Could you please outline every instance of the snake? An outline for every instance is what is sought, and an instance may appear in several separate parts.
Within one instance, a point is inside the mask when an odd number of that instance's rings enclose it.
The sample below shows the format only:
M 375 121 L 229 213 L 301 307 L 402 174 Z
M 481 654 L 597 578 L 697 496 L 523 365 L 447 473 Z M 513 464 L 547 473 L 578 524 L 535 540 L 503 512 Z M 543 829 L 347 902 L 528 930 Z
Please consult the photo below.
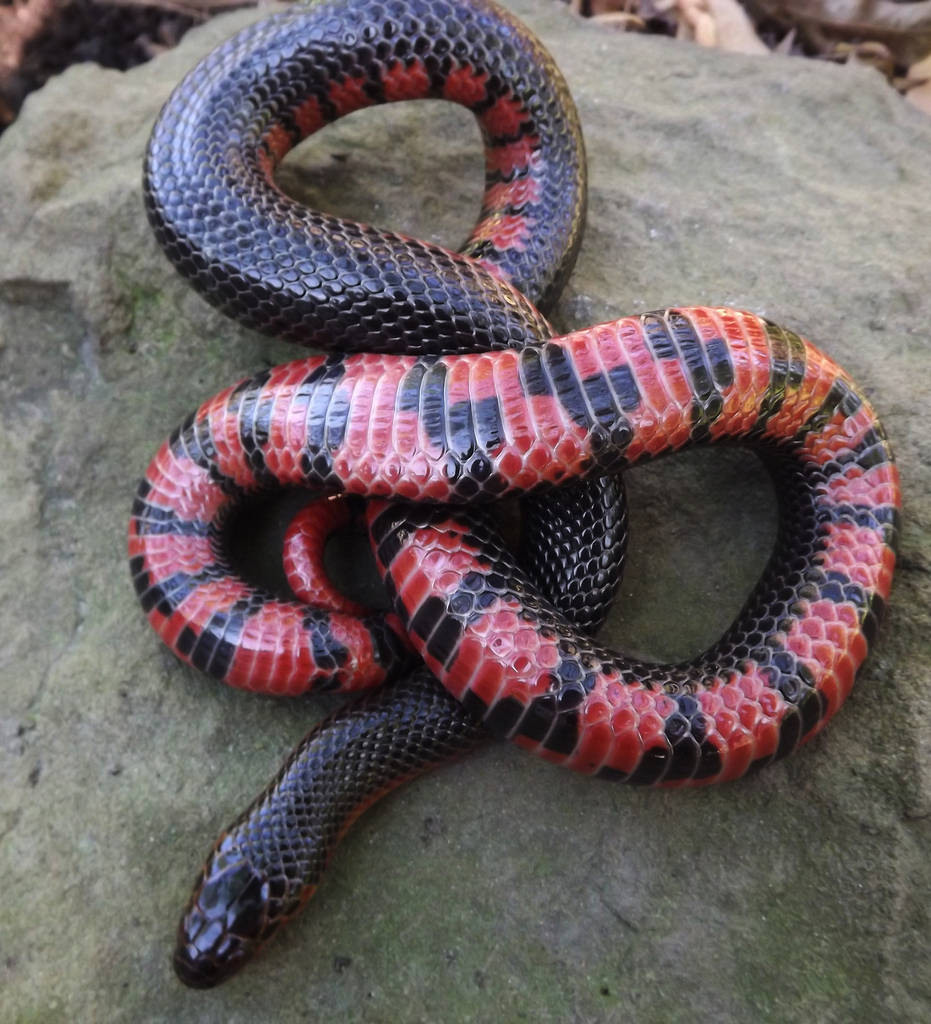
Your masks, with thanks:
M 263 794 L 220 837 L 201 871 L 179 928 L 174 967 L 188 985 L 210 987 L 237 971 L 311 896 L 339 838 L 366 806 L 407 778 L 494 735 L 591 776 L 646 785 L 700 785 L 736 779 L 790 753 L 819 732 L 842 704 L 877 634 L 892 583 L 901 504 L 898 474 L 885 430 L 861 388 L 828 355 L 794 332 L 752 313 L 716 307 L 672 307 L 557 336 L 526 295 L 552 302 L 570 271 L 581 233 L 583 148 L 568 92 L 550 57 L 516 19 L 483 0 L 341 0 L 272 16 L 219 47 L 184 80 L 159 116 L 146 157 L 146 203 L 156 235 L 177 268 L 215 305 L 250 326 L 311 346 L 337 345 L 340 353 L 300 359 L 238 382 L 202 403 L 160 447 L 138 487 L 129 527 L 130 566 L 137 594 L 152 626 L 181 658 L 235 685 L 282 694 L 388 685 L 351 703 L 308 735 Z M 699 445 L 742 445 L 757 453 L 772 477 L 778 500 L 778 532 L 769 562 L 734 623 L 707 651 L 685 662 L 660 665 L 607 649 L 590 636 L 606 605 L 577 599 L 582 574 L 613 594 L 612 562 L 627 533 L 619 474 L 636 464 Z M 304 209 L 272 187 L 273 170 L 291 145 L 329 121 L 370 103 L 428 96 L 448 98 L 474 109 L 486 143 L 486 192 L 479 224 L 460 254 Z M 362 617 L 325 595 L 319 607 L 271 593 L 248 579 L 227 557 L 228 524 L 249 496 L 295 487 L 311 489 L 333 508 L 357 499 L 392 610 Z M 563 523 L 538 529 L 550 548 L 520 563 L 488 511 L 503 497 L 562 494 Z M 571 547 L 574 579 L 548 564 Z M 526 507 L 527 521 L 550 514 L 539 501 Z M 412 649 L 425 666 L 410 671 Z

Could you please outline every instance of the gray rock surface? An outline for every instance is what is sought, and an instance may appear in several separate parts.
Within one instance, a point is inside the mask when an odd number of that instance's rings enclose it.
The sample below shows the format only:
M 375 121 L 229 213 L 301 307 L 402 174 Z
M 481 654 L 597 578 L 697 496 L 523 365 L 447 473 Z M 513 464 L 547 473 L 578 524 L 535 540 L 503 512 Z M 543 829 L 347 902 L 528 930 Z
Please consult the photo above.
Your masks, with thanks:
M 75 66 L 33 97 L 0 143 L 0 592 L 4 638 L 0 650 L 0 1019 L 7 1021 L 696 1021 L 919 1021 L 931 1017 L 931 802 L 929 393 L 931 122 L 906 106 L 872 71 L 795 60 L 743 58 L 594 29 L 547 0 L 513 0 L 562 65 L 582 114 L 590 156 L 592 200 L 584 252 L 557 315 L 569 327 L 672 303 L 734 304 L 761 312 L 817 340 L 867 387 L 899 452 L 907 512 L 900 567 L 884 634 L 848 705 L 823 735 L 795 757 L 749 780 L 706 791 L 644 792 L 588 782 L 499 746 L 410 786 L 367 816 L 346 843 L 315 903 L 247 972 L 214 993 L 191 993 L 177 984 L 168 965 L 175 923 L 198 864 L 217 832 L 254 795 L 324 706 L 318 701 L 273 702 L 230 691 L 175 662 L 147 628 L 130 589 L 123 540 L 133 485 L 164 435 L 203 398 L 255 368 L 296 357 L 294 350 L 239 330 L 208 308 L 169 268 L 150 235 L 139 198 L 142 149 L 159 104 L 192 61 L 255 15 L 235 13 L 191 34 L 179 49 L 127 74 Z M 732 615 L 763 561 L 773 525 L 769 487 L 749 456 L 703 452 L 630 473 L 634 541 L 623 604 L 608 627 L 612 641 L 659 657 L 688 655 L 712 639 Z M 455 245 L 468 231 L 481 189 L 479 138 L 467 115 L 440 104 L 366 111 L 326 131 L 287 163 L 286 187 L 324 208 Z

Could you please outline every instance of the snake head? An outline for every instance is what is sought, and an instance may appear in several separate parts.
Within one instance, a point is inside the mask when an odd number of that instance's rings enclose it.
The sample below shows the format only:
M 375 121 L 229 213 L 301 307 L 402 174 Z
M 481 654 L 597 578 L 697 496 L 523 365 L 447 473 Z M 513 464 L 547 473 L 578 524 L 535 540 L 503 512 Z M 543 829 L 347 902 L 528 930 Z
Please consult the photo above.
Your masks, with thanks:
M 228 837 L 215 848 L 202 871 L 179 926 L 173 963 L 176 974 L 183 983 L 192 988 L 211 988 L 237 971 L 254 953 L 280 922 L 270 914 L 272 884 L 266 875 L 256 870 L 240 847 L 231 845 Z

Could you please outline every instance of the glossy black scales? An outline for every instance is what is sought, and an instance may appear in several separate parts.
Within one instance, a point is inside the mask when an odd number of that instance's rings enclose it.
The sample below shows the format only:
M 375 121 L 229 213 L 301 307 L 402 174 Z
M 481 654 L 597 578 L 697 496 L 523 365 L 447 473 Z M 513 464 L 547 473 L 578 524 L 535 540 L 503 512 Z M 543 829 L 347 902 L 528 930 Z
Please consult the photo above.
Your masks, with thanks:
M 586 208 L 584 156 L 577 116 L 562 78 L 541 46 L 507 13 L 483 0 L 466 3 L 455 0 L 343 0 L 290 9 L 242 31 L 191 72 L 166 104 L 153 131 L 145 164 L 146 205 L 155 233 L 170 259 L 207 299 L 239 321 L 276 337 L 347 351 L 451 352 L 516 346 L 552 333 L 531 302 L 547 306 L 558 294 L 575 261 Z M 421 97 L 445 97 L 468 105 L 478 117 L 486 145 L 487 179 L 481 219 L 461 257 L 435 246 L 309 210 L 281 193 L 269 178 L 278 159 L 304 135 L 362 105 Z
M 418 674 L 384 688 L 349 705 L 321 724 L 296 748 L 269 788 L 222 834 L 203 869 L 180 925 L 173 966 L 183 981 L 194 988 L 212 987 L 234 972 L 312 895 L 342 834 L 368 805 L 406 780 L 471 749 L 485 738 L 465 710 L 422 669 Z

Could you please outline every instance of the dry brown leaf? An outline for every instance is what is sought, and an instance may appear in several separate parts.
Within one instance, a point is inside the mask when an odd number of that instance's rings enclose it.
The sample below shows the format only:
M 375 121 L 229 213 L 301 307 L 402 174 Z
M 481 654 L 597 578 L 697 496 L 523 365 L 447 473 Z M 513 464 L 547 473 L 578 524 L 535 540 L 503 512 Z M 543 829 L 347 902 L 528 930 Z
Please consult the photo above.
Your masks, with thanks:
M 113 6 L 140 7 L 155 7 L 169 12 L 186 15 L 200 20 L 204 20 L 213 15 L 225 10 L 250 6 L 264 6 L 261 0 L 203 0 L 97 0 L 101 4 Z
M 39 32 L 54 10 L 54 0 L 15 0 L 12 4 L 0 7 L 0 65 L 11 69 L 19 64 L 24 44 Z
M 675 9 L 679 19 L 677 37 L 694 41 L 700 45 L 742 53 L 765 54 L 770 52 L 757 35 L 746 13 L 737 0 L 667 0 L 667 3 L 658 3 L 657 8 Z
M 893 0 L 745 0 L 745 5 L 756 24 L 763 20 L 775 21 L 786 27 L 797 26 L 802 34 L 821 50 L 830 50 L 830 40 L 878 41 L 887 45 L 898 63 L 908 65 L 924 56 L 931 47 L 931 0 L 896 4 Z
M 10 105 L 0 95 L 0 129 L 10 125 L 16 117 L 16 113 Z
M 795 44 L 797 35 L 797 29 L 793 26 L 779 42 L 774 48 L 774 52 L 783 55 L 790 55 Z
M 619 15 L 625 16 L 630 14 L 636 15 L 638 9 L 641 5 L 639 0 L 570 0 L 570 9 L 578 15 L 598 20 L 606 19 L 610 16 Z
M 758 36 L 743 6 L 735 0 L 707 0 L 707 5 L 714 20 L 717 32 L 717 47 L 729 51 L 751 54 L 768 54 L 769 50 Z
M 931 115 L 931 53 L 913 65 L 909 69 L 907 77 L 901 86 L 907 101 L 926 113 Z
M 644 31 L 646 27 L 645 21 L 638 15 L 631 13 L 613 11 L 592 16 L 591 21 L 606 27 L 618 29 L 622 31 Z
M 677 37 L 691 40 L 703 46 L 712 47 L 716 45 L 716 35 L 714 22 L 708 10 L 705 0 L 675 0 L 674 6 L 678 9 L 679 21 L 679 29 L 677 33 Z
M 890 81 L 894 78 L 896 66 L 895 58 L 889 48 L 883 43 L 876 41 L 868 41 L 855 43 L 839 42 L 834 44 L 828 53 L 828 57 L 842 62 L 853 61 L 867 65 L 876 69 Z

